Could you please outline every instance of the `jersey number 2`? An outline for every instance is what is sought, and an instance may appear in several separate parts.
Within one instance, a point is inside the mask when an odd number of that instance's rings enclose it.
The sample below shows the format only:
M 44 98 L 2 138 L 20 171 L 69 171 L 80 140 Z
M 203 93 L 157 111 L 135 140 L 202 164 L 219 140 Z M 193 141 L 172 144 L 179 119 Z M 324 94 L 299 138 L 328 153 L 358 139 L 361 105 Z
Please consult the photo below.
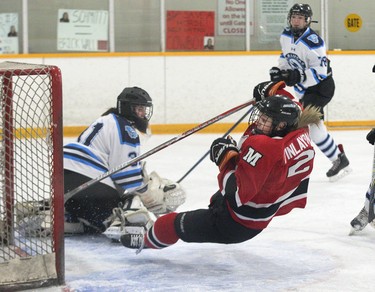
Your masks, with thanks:
M 310 160 L 314 159 L 314 150 L 310 149 L 300 153 L 299 155 L 294 158 L 299 160 L 296 163 L 289 167 L 288 172 L 288 177 L 289 177 L 303 173 L 309 171 L 311 167 L 309 164 Z

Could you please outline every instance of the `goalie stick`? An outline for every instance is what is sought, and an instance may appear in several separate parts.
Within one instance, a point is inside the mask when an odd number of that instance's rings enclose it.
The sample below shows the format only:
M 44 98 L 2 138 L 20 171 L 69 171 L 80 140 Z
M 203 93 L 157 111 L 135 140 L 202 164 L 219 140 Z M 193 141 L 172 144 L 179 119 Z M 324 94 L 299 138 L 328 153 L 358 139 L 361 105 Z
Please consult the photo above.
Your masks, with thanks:
M 176 182 L 179 183 L 196 168 L 209 154 L 210 152 L 210 150 L 208 150 L 190 169 Z M 253 109 L 253 107 L 252 107 L 230 128 L 228 130 L 222 137 L 224 138 L 232 132 L 242 121 L 246 116 L 250 114 Z
M 148 151 L 141 155 L 121 164 L 114 168 L 91 180 L 87 182 L 64 194 L 64 203 L 68 200 L 74 195 L 83 190 L 95 184 L 113 174 L 125 168 L 146 158 L 163 149 L 168 147 L 173 144 L 189 136 L 230 115 L 246 107 L 255 103 L 255 98 L 249 101 L 233 108 L 211 119 L 206 121 L 191 129 L 163 143 Z

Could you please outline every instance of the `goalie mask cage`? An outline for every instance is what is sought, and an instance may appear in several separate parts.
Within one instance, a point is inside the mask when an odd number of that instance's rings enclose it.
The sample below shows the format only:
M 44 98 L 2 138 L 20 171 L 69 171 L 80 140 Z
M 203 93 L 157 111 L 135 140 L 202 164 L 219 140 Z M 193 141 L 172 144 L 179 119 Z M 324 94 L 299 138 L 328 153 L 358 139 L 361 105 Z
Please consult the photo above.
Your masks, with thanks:
M 64 244 L 63 223 L 64 211 L 62 143 L 62 88 L 61 73 L 58 67 L 54 66 L 19 63 L 15 62 L 1 62 L 0 67 L 0 99 L 1 103 L 0 122 L 0 291 L 10 291 L 64 284 Z M 39 228 L 31 228 L 39 223 Z

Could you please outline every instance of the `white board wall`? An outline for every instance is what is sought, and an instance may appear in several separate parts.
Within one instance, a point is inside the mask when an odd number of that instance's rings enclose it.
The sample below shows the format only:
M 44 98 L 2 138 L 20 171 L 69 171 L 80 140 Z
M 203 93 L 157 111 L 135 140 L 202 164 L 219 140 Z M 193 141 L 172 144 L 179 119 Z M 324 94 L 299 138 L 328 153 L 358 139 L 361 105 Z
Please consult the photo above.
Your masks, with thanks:
M 202 122 L 248 100 L 252 97 L 253 87 L 258 83 L 269 79 L 268 69 L 277 64 L 278 55 L 240 55 L 161 55 L 129 56 L 107 54 L 109 55 L 80 57 L 73 56 L 63 57 L 51 55 L 38 58 L 24 58 L 6 59 L 2 61 L 10 61 L 54 65 L 58 66 L 61 70 L 63 78 L 63 92 L 64 126 L 85 126 L 89 124 L 107 109 L 115 105 L 118 94 L 127 86 L 140 86 L 149 92 L 154 102 L 154 114 L 152 120 L 152 124 L 186 124 Z M 343 54 L 329 55 L 336 84 L 336 92 L 334 98 L 326 109 L 326 121 L 375 121 L 375 74 L 370 71 L 375 63 L 375 55 Z M 234 116 L 226 118 L 225 122 L 237 121 L 238 117 Z

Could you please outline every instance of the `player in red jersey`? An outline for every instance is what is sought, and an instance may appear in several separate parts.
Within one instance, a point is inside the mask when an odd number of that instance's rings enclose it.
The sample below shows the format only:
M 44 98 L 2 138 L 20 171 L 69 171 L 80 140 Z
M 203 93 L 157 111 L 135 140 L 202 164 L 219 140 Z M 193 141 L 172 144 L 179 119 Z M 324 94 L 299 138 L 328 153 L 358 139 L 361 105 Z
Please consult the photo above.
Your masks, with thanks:
M 212 143 L 210 151 L 210 159 L 219 166 L 220 172 L 218 176 L 219 189 L 211 198 L 208 209 L 201 209 L 178 213 L 174 212 L 158 218 L 150 229 L 137 234 L 126 234 L 121 237 L 121 241 L 124 246 L 140 250 L 144 247 L 158 249 L 167 247 L 175 243 L 180 239 L 186 242 L 209 242 L 226 244 L 233 243 L 238 243 L 251 239 L 265 229 L 274 217 L 287 214 L 294 208 L 305 208 L 309 177 L 313 168 L 314 152 L 308 130 L 308 124 L 320 122 L 320 114 L 317 108 L 309 107 L 302 111 L 299 105 L 284 95 L 275 95 L 264 97 L 280 89 L 280 83 L 272 82 L 259 96 L 249 119 L 249 125 L 238 145 L 231 137 L 217 139 Z

